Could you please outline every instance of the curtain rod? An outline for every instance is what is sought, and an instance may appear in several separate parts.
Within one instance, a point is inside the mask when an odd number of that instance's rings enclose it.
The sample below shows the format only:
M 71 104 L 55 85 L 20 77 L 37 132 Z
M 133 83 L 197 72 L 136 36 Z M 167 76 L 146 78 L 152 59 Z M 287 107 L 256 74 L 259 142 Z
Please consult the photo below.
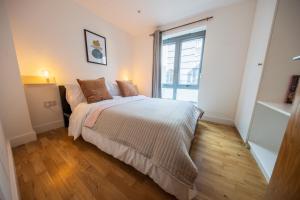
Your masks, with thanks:
M 181 25 L 174 27 L 164 30 L 160 31 L 161 33 L 165 32 L 179 28 L 190 25 L 196 23 L 203 21 L 207 21 L 214 18 L 212 17 L 214 16 L 212 16 L 204 18 L 191 22 Z M 155 34 L 153 33 L 151 34 L 149 35 L 152 36 Z

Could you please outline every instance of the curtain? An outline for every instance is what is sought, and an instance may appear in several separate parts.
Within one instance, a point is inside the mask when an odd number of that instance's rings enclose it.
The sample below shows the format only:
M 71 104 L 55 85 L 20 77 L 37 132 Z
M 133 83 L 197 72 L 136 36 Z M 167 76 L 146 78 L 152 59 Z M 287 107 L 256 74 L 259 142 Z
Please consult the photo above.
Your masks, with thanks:
M 153 44 L 153 62 L 152 81 L 152 97 L 157 98 L 161 98 L 161 51 L 162 35 L 161 31 L 158 30 L 154 32 L 153 37 L 154 37 Z

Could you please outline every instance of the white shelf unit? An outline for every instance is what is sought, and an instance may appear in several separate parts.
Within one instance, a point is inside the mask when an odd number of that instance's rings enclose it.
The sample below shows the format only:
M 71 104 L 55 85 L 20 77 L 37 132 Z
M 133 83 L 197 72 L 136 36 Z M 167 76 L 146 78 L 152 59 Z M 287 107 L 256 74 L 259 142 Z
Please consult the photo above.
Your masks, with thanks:
M 292 110 L 292 105 L 288 104 L 282 104 L 270 102 L 258 101 L 256 104 L 253 119 L 252 125 L 250 131 L 249 143 L 251 152 L 267 181 L 270 180 L 277 157 L 289 118 L 291 114 Z
M 268 181 L 270 179 L 287 125 L 293 106 L 282 103 L 286 97 L 289 84 L 292 76 L 300 74 L 300 68 L 299 61 L 292 60 L 299 60 L 300 45 L 294 41 L 299 41 L 299 36 L 300 26 L 295 26 L 291 21 L 300 15 L 298 8 L 300 4 L 300 1 L 258 0 L 255 17 L 247 59 L 244 74 L 235 122 L 236 126 L 245 142 L 249 143 L 253 155 L 262 171 Z
M 252 142 L 249 142 L 250 148 L 250 150 L 259 167 L 264 175 L 267 181 L 269 182 L 272 172 L 274 168 L 277 157 L 277 154 L 267 149 Z
M 279 112 L 285 115 L 290 116 L 292 112 L 292 106 L 293 108 L 292 104 L 280 103 L 267 102 L 263 101 L 258 101 L 257 103 L 265 106 L 269 108 L 274 110 L 275 111 Z

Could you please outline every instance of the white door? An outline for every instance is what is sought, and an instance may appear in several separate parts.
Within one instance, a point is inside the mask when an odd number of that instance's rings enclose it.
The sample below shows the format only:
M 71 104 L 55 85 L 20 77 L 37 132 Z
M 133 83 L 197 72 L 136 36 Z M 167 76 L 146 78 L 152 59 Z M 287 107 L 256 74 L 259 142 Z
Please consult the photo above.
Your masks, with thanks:
M 8 199 L 6 200 L 12 199 L 11 196 L 10 183 L 9 176 L 10 168 L 9 170 L 7 146 L 7 141 L 4 134 L 2 127 L 1 120 L 0 122 L 0 199 Z
M 241 88 L 235 121 L 235 124 L 240 133 L 242 138 L 246 142 L 248 138 L 249 129 L 256 100 L 259 86 L 263 69 L 263 65 L 265 58 L 272 29 L 273 20 L 275 15 L 276 9 L 277 0 L 258 0 L 257 3 L 255 16 L 253 25 L 251 38 L 248 53 L 244 74 L 243 81 Z

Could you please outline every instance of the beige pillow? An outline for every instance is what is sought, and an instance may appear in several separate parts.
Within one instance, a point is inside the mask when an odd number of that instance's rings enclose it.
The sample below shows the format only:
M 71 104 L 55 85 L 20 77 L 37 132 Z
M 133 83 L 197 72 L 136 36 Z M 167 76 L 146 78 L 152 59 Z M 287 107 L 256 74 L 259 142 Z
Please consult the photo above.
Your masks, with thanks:
M 77 83 L 78 82 L 85 97 L 86 97 L 87 103 L 93 103 L 104 100 L 108 99 L 112 99 L 112 97 L 108 91 L 105 83 L 105 79 L 103 78 L 98 78 L 100 79 L 92 80 L 83 80 L 77 79 Z
M 135 85 L 130 81 L 117 81 L 119 80 L 116 81 L 118 85 L 122 96 L 125 97 L 132 96 L 136 96 L 138 95 L 138 91 L 136 85 Z

